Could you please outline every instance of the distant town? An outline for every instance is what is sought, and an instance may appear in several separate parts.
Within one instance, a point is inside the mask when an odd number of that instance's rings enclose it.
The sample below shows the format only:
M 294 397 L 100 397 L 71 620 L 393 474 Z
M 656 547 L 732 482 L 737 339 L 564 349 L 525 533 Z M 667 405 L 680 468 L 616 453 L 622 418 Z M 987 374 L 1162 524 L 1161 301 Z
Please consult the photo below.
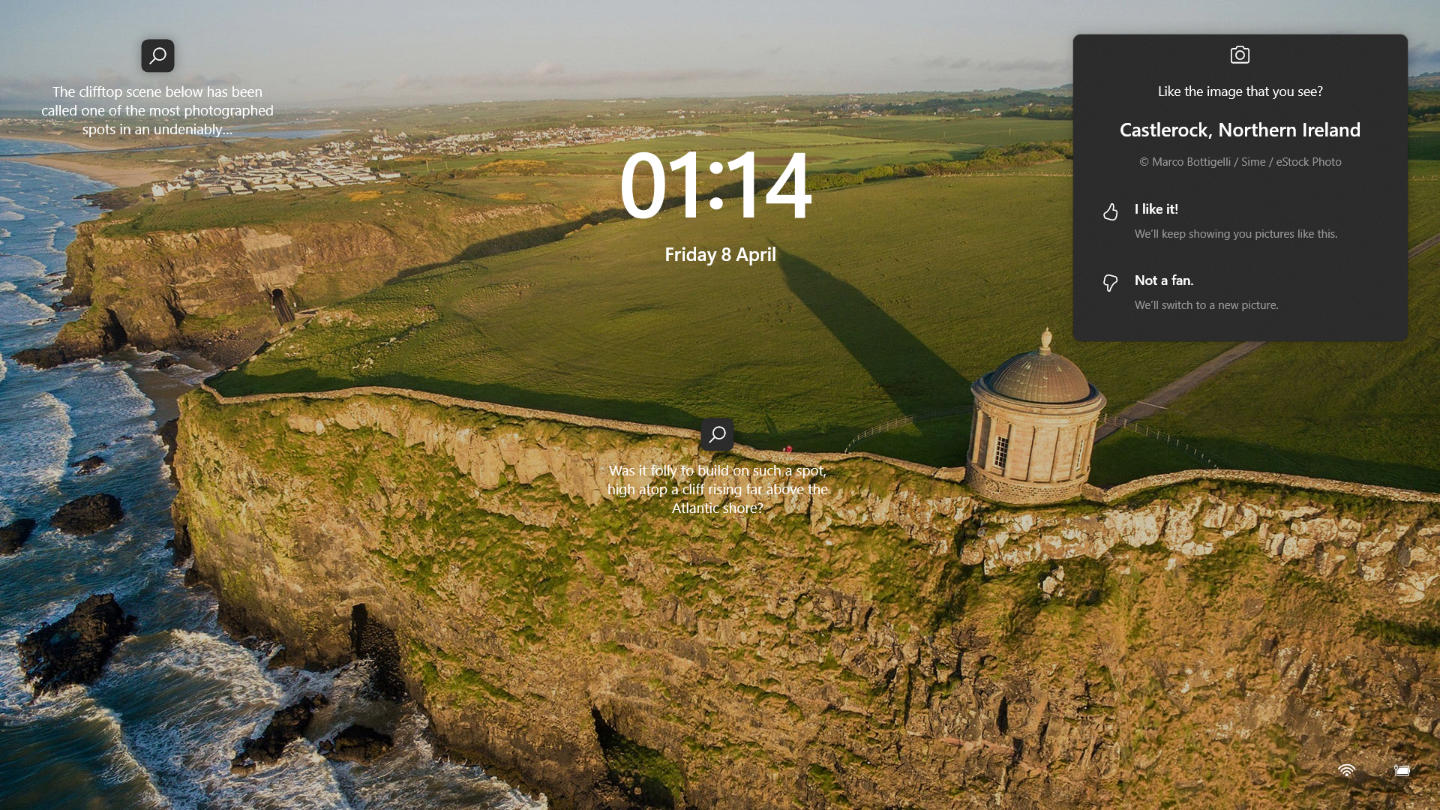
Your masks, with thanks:
M 418 155 L 459 156 L 641 140 L 686 135 L 705 135 L 703 130 L 658 129 L 646 126 L 592 127 L 566 126 L 531 131 L 519 130 L 500 134 L 493 131 L 413 138 L 403 131 L 391 136 L 386 129 L 372 133 L 367 140 L 332 141 L 297 151 L 283 150 L 219 156 L 215 166 L 189 168 L 173 180 L 151 184 L 151 195 L 158 199 L 170 194 L 199 190 L 208 197 L 238 196 L 266 192 L 353 185 L 399 179 L 401 173 L 371 166 Z

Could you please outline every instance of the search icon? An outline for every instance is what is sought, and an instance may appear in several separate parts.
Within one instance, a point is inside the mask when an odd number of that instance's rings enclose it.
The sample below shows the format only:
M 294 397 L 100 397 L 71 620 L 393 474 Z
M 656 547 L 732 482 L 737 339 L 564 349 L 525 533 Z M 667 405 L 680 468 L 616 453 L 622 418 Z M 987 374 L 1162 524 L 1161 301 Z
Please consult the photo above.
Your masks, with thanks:
M 175 50 L 173 41 L 168 39 L 147 39 L 142 42 L 141 49 L 141 67 L 146 72 L 173 72 L 175 57 Z
M 733 420 L 728 418 L 708 418 L 702 420 L 700 435 L 700 449 L 711 452 L 722 452 L 731 450 L 734 445 L 734 431 Z

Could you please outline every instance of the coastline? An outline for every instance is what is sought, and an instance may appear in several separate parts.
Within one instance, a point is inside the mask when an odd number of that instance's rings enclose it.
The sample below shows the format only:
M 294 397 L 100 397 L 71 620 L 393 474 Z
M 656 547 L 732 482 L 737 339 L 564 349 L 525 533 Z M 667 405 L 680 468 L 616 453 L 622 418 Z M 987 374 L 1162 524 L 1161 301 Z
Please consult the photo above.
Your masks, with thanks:
M 196 352 L 183 350 L 167 350 L 162 353 L 174 359 L 175 364 L 187 367 L 194 371 L 183 375 L 167 371 L 167 367 L 157 367 L 155 353 L 143 353 L 129 346 L 100 359 L 119 363 L 138 388 L 151 402 L 155 410 L 152 417 L 157 431 L 163 430 L 163 425 L 179 417 L 178 399 L 199 386 L 203 380 L 219 371 L 220 367 Z
M 3 159 L 27 162 L 52 168 L 71 172 L 118 187 L 129 187 L 172 178 L 177 172 L 166 168 L 155 166 L 148 167 L 109 165 L 92 161 L 70 159 L 70 154 L 83 158 L 85 152 L 19 156 L 10 156 Z
M 35 141 L 33 142 L 51 143 L 69 146 L 86 151 L 90 151 L 96 148 L 91 146 L 75 143 L 77 136 L 62 136 L 54 134 L 44 136 L 10 133 L 0 133 L 0 140 Z

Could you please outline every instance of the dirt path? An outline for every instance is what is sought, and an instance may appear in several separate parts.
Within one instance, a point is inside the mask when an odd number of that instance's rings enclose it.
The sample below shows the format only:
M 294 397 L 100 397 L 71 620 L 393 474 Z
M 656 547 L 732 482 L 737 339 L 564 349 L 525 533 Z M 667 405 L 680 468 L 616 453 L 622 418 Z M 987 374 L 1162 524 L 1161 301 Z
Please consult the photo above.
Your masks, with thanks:
M 1096 442 L 1121 429 L 1120 425 L 1141 420 L 1155 414 L 1211 377 L 1217 374 L 1232 363 L 1266 344 L 1262 341 L 1252 341 L 1235 345 L 1160 389 L 1116 414 L 1114 420 L 1101 424 L 1097 430 Z
M 1098 426 L 1096 437 L 1097 442 L 1120 429 L 1120 425 L 1137 421 L 1152 416 L 1195 388 L 1201 383 L 1219 373 L 1235 361 L 1249 354 L 1264 345 L 1264 341 L 1252 341 L 1238 344 L 1116 414 L 1113 420 Z M 1440 234 L 1436 234 L 1411 248 L 1406 259 L 1411 259 L 1440 244 Z
M 1440 243 L 1440 234 L 1437 234 L 1419 243 L 1408 252 L 1407 259 L 1413 259 L 1420 254 Z

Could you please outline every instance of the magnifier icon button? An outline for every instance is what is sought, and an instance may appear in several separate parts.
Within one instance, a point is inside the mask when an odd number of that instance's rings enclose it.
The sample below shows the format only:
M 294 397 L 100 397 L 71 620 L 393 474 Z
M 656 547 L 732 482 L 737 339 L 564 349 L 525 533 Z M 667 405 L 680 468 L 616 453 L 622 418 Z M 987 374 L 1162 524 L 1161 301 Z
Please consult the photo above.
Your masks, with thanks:
M 734 431 L 733 420 L 729 418 L 708 418 L 702 420 L 700 432 L 700 449 L 709 452 L 722 452 L 731 450 L 734 445 Z
M 172 72 L 175 64 L 175 49 L 173 41 L 168 39 L 148 39 L 141 42 L 140 61 L 142 70 L 146 72 Z

